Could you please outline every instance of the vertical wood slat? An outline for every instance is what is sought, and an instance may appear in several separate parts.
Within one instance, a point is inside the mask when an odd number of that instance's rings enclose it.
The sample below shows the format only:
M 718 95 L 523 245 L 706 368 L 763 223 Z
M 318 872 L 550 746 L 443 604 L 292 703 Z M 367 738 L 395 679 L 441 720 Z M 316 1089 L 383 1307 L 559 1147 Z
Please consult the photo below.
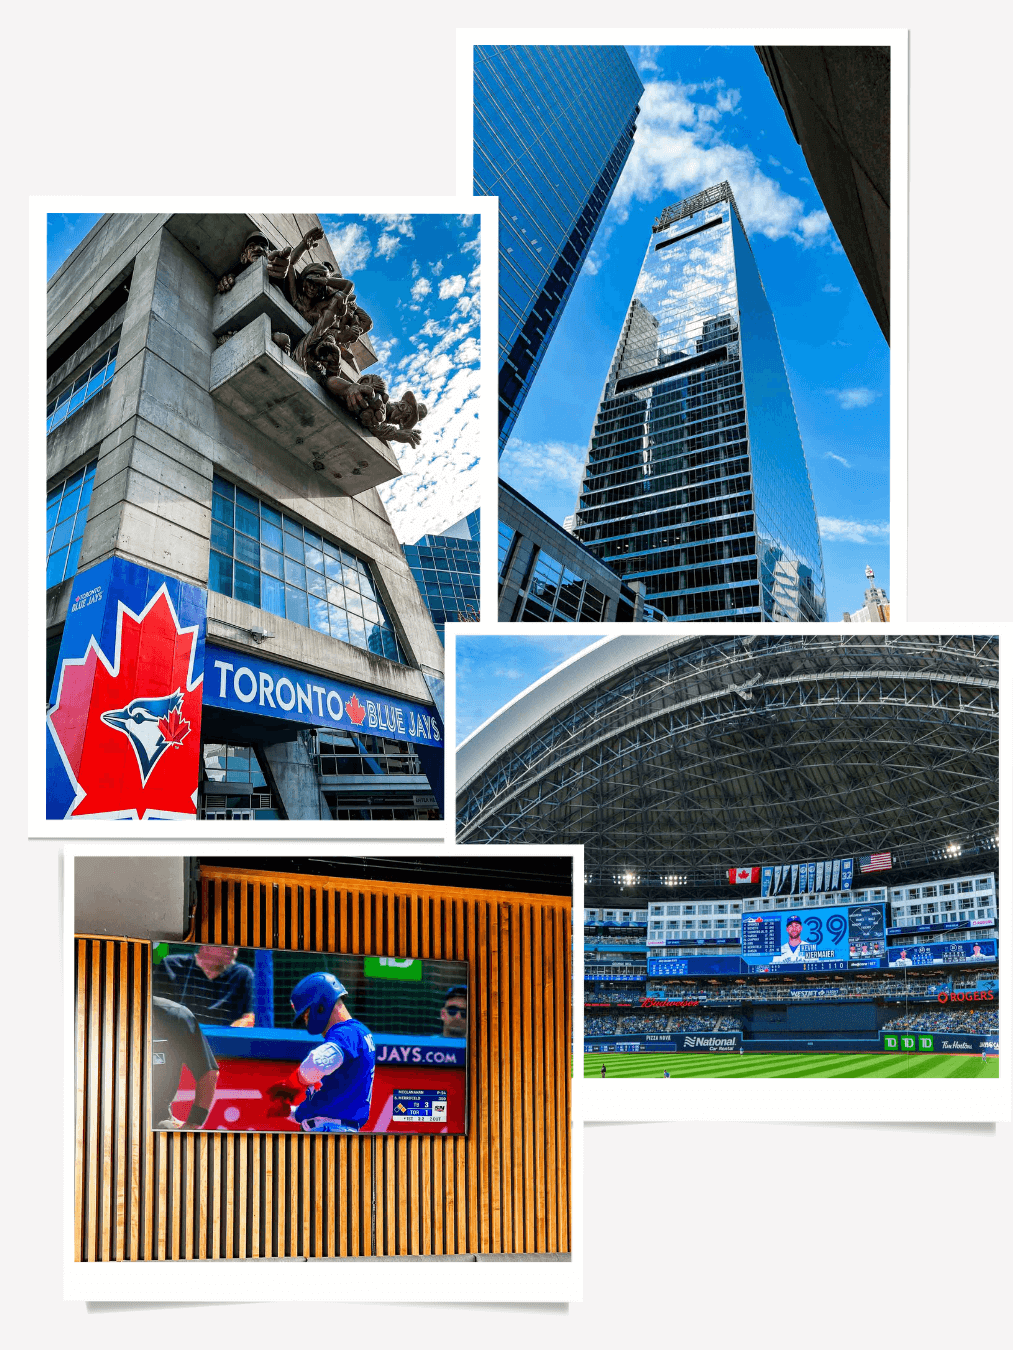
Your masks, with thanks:
M 468 961 L 470 969 L 468 1136 L 314 1136 L 156 1133 L 149 1128 L 150 1055 L 148 1021 L 149 944 L 122 939 L 80 938 L 75 955 L 75 1255 L 86 1260 L 564 1251 L 570 1250 L 571 967 L 569 902 L 498 892 L 406 889 L 381 883 L 357 883 L 206 867 L 196 931 L 202 941 L 290 947 Z

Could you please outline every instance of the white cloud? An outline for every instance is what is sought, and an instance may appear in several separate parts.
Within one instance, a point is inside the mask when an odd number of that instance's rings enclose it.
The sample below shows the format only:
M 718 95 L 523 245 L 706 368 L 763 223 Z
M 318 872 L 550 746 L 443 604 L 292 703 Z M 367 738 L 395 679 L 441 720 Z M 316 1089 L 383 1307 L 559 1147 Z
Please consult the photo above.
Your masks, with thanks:
M 399 236 L 394 233 L 383 233 L 378 240 L 376 246 L 375 251 L 378 256 L 387 259 L 391 258 L 396 254 L 400 247 L 402 242 Z
M 852 467 L 849 461 L 842 457 L 832 452 L 825 452 L 825 457 L 834 460 L 849 469 Z
M 439 300 L 457 297 L 463 294 L 466 284 L 465 278 L 459 274 L 440 280 L 439 287 Z
M 420 270 L 420 265 L 417 260 L 413 260 L 411 267 L 411 275 L 414 277 L 418 277 Z
M 824 293 L 839 293 L 841 288 L 828 282 L 824 285 L 822 289 Z
M 460 345 L 457 349 L 456 356 L 458 363 L 463 364 L 477 362 L 480 358 L 480 347 L 478 341 L 472 336 L 468 336 Z
M 407 214 L 390 213 L 392 214 L 378 214 L 366 215 L 366 219 L 381 224 L 385 231 L 395 231 L 399 234 L 409 238 L 414 238 L 414 230 L 412 224 L 412 216 Z
M 356 222 L 352 222 L 337 230 L 331 232 L 326 236 L 343 275 L 348 276 L 364 266 L 372 254 L 372 248 L 364 227 Z
M 868 407 L 880 396 L 878 392 L 864 387 L 827 391 L 837 398 L 842 410 L 849 410 Z
M 470 239 L 462 243 L 460 247 L 460 252 L 465 253 L 472 253 L 479 257 L 481 242 L 481 234 L 477 234 Z
M 500 461 L 500 476 L 523 489 L 545 487 L 571 489 L 575 495 L 582 479 L 586 447 L 572 443 L 553 441 L 532 443 L 510 438 Z M 526 495 L 534 496 L 534 492 Z
M 427 278 L 421 277 L 412 285 L 411 294 L 414 300 L 418 301 L 431 292 L 432 288 L 431 282 Z
M 888 540 L 890 531 L 888 523 L 857 522 L 821 516 L 818 521 L 823 540 L 868 544 L 883 543 Z
M 419 427 L 422 437 L 419 447 L 396 445 L 403 476 L 379 488 L 380 495 L 399 541 L 412 543 L 427 532 L 439 532 L 474 509 L 479 499 L 479 430 L 480 376 L 477 367 L 458 368 L 434 390 L 424 374 L 421 382 L 410 384 L 430 411 Z M 399 375 L 392 383 L 392 391 L 398 397 L 410 382 Z M 428 363 L 437 368 L 449 359 L 442 357 Z
M 640 71 L 647 71 L 660 72 L 661 69 L 656 59 L 661 47 L 655 46 L 643 46 L 638 49 L 637 60 L 637 66 Z
M 765 171 L 755 153 L 746 146 L 732 144 L 723 138 L 721 119 L 738 111 L 739 92 L 715 85 L 684 84 L 677 81 L 654 80 L 645 87 L 633 150 L 617 185 L 610 209 L 620 221 L 626 220 L 632 201 L 650 202 L 663 193 L 670 193 L 673 202 L 726 179 L 731 185 L 747 229 L 774 240 L 789 237 L 805 247 L 833 242 L 833 234 L 825 211 L 807 212 L 803 201 L 787 192 Z M 702 96 L 716 89 L 713 102 Z

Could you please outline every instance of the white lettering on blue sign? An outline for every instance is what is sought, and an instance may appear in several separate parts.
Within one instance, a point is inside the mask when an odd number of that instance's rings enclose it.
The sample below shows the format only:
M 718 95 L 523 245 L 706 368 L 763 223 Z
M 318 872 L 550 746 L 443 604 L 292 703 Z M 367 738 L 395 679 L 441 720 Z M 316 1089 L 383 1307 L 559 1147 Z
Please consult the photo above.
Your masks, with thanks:
M 411 705 L 403 706 L 395 700 L 371 697 L 364 691 L 356 691 L 351 714 L 347 708 L 343 693 L 324 684 L 318 684 L 294 669 L 287 675 L 262 669 L 258 664 L 237 666 L 215 655 L 215 648 L 208 651 L 208 665 L 219 673 L 217 693 L 209 680 L 208 695 L 225 707 L 254 704 L 261 710 L 290 715 L 294 719 L 316 720 L 319 725 L 339 724 L 347 717 L 360 729 L 374 731 L 401 739 L 406 738 L 439 746 L 442 740 L 440 724 L 435 714 L 428 714 Z
M 239 668 L 234 675 L 233 686 L 236 696 L 241 702 L 250 703 L 257 697 L 258 689 L 258 682 L 251 669 L 245 666 Z M 245 676 L 249 679 L 251 688 L 248 693 L 244 693 L 240 686 L 240 679 Z
M 226 697 L 226 681 L 227 673 L 234 669 L 233 665 L 217 659 L 214 663 L 216 668 L 220 669 L 221 673 L 219 696 L 223 701 Z

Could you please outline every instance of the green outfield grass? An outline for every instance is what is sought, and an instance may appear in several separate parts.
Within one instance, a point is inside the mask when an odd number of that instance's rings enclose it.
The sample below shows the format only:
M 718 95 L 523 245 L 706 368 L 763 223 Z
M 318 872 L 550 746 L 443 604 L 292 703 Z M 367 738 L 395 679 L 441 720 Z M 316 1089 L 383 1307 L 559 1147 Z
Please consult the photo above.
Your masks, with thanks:
M 878 1078 L 919 1077 L 999 1078 L 998 1056 L 989 1056 L 987 1064 L 982 1064 L 980 1055 L 856 1053 L 798 1053 L 784 1054 L 762 1053 L 648 1053 L 589 1053 L 584 1056 L 584 1074 L 586 1078 L 600 1077 L 602 1062 L 606 1064 L 606 1078 L 662 1078 L 666 1068 L 672 1078 L 833 1078 L 866 1077 Z

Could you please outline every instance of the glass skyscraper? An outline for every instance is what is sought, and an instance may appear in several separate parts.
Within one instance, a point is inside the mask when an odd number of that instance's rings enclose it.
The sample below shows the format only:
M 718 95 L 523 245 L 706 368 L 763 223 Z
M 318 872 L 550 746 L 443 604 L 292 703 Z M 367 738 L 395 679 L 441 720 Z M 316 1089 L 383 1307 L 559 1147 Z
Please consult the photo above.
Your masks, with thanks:
M 440 641 L 444 641 L 446 622 L 478 622 L 480 606 L 480 510 L 476 509 L 442 533 L 425 535 L 414 544 L 403 546 L 403 551 L 431 616 Z
M 809 475 L 774 320 L 730 186 L 724 182 L 665 210 L 655 223 L 601 399 L 586 462 L 574 533 L 596 555 L 629 581 L 643 581 L 647 600 L 670 619 L 824 621 L 826 613 L 822 550 Z
M 586 46 L 474 47 L 474 192 L 500 198 L 499 447 L 501 455 L 633 145 L 635 122 L 643 86 L 624 47 Z

